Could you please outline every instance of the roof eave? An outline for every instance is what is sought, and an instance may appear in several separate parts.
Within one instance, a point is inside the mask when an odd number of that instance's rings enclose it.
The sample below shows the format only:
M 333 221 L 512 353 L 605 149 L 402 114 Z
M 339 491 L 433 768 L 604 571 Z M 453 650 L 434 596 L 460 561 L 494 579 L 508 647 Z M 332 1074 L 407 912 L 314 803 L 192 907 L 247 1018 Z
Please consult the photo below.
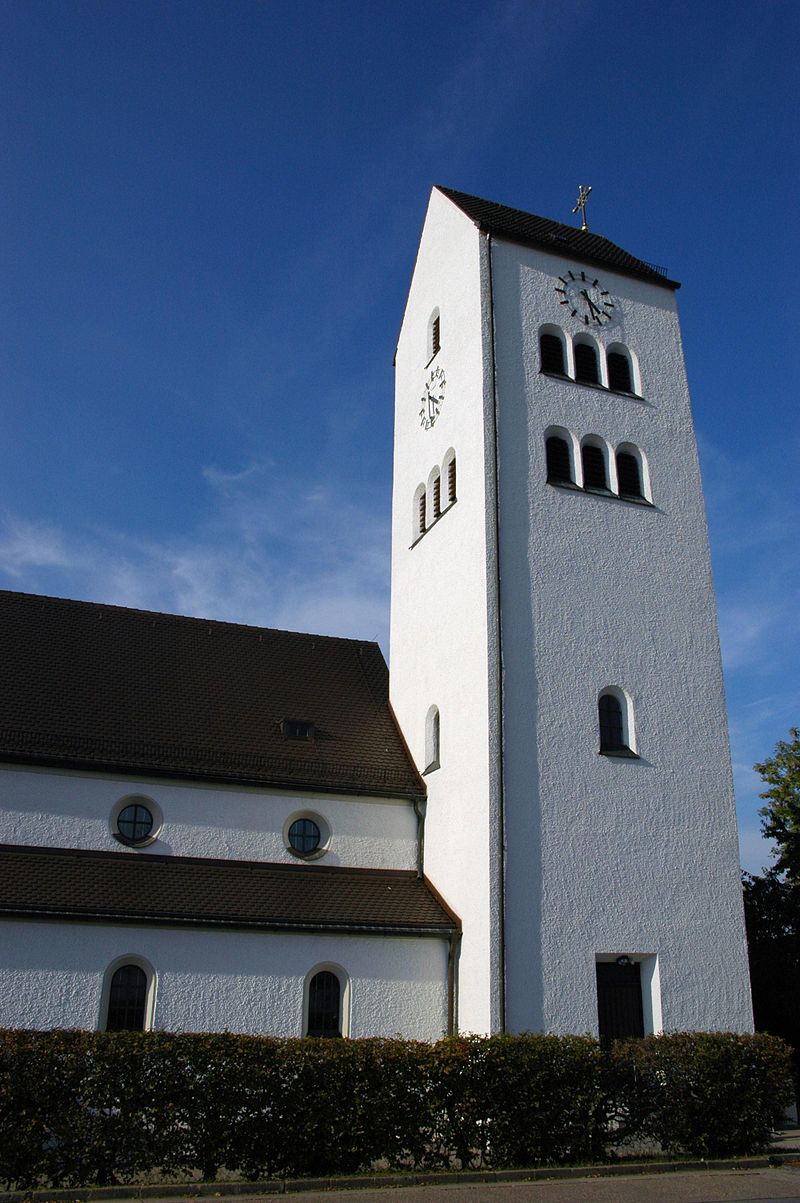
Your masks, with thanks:
M 187 916 L 169 914 L 115 913 L 64 908 L 30 907 L 17 907 L 0 904 L 0 918 L 20 918 L 65 922 L 87 922 L 91 923 L 200 928 L 273 932 L 298 932 L 353 934 L 375 934 L 383 936 L 428 936 L 448 938 L 461 928 L 456 919 L 450 924 L 409 924 L 357 923 L 341 921 L 256 920 L 242 917 Z

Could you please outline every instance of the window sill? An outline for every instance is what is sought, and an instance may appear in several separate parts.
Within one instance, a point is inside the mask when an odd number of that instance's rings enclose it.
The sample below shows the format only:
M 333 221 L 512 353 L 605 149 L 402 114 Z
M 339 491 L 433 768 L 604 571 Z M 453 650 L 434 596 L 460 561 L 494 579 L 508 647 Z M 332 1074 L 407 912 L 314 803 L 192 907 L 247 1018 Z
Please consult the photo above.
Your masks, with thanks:
M 599 750 L 598 754 L 605 757 L 610 758 L 632 759 L 636 760 L 640 759 L 639 755 L 627 747 L 622 747 L 617 749 Z
M 413 549 L 425 536 L 434 527 L 438 524 L 441 520 L 453 507 L 458 502 L 456 498 L 445 507 L 437 517 L 433 519 L 411 544 L 409 549 Z
M 540 369 L 540 375 L 556 380 L 574 384 L 602 392 L 639 401 L 644 401 L 643 396 L 627 390 L 615 389 L 598 382 L 580 380 L 563 373 L 550 372 Z
M 631 495 L 615 494 L 609 490 L 592 487 L 582 487 L 571 481 L 564 481 L 547 479 L 546 483 L 552 487 L 570 491 L 579 492 L 599 497 L 605 497 L 611 500 L 619 501 L 629 504 L 633 504 L 649 508 L 656 508 L 654 503 L 643 497 L 638 497 Z

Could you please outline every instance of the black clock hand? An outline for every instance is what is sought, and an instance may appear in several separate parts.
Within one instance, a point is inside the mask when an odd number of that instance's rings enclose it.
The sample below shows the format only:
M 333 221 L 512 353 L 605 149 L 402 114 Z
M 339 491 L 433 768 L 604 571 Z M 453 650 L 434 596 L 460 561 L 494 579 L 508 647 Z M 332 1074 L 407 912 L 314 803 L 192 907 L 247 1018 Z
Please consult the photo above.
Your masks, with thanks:
M 599 308 L 592 300 L 589 296 L 587 291 L 585 289 L 580 292 L 585 298 L 589 306 L 593 313 L 598 314 L 601 312 Z

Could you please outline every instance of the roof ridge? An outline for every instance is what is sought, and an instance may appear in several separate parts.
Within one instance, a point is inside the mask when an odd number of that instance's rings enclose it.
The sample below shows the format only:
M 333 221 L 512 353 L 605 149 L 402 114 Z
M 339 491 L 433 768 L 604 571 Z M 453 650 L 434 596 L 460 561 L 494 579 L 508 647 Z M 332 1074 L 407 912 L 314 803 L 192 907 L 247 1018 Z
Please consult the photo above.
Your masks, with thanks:
M 585 262 L 602 265 L 623 275 L 633 276 L 673 290 L 680 287 L 680 283 L 669 278 L 665 269 L 632 254 L 604 235 L 570 225 L 530 212 L 440 185 L 433 187 L 453 203 L 480 228 L 508 240 L 558 253 L 566 251 Z
M 76 607 L 96 611 L 108 610 L 127 615 L 132 615 L 169 622 L 214 626 L 281 635 L 304 640 L 323 640 L 358 646 L 379 647 L 378 641 L 310 632 L 304 632 L 221 619 L 175 613 L 167 611 L 149 610 L 112 603 L 32 593 L 16 590 L 0 589 L 0 597 L 23 598 L 42 603 L 52 603 L 57 606 Z

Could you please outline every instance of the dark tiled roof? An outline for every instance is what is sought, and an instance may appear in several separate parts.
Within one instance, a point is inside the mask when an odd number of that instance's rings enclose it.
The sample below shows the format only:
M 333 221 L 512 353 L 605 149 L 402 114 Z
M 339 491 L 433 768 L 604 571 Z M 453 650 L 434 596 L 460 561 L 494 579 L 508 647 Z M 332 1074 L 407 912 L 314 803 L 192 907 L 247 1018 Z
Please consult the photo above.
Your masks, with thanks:
M 458 928 L 458 921 L 426 882 L 411 871 L 285 865 L 182 857 L 0 845 L 0 914 L 91 921 L 137 922 L 282 930 L 348 931 L 376 929 L 388 934 L 446 934 Z
M 635 276 L 672 289 L 679 288 L 679 283 L 667 278 L 664 271 L 635 257 L 600 235 L 437 185 L 439 190 L 482 228 L 502 237 L 556 253 L 568 255 L 583 262 L 606 266 L 623 274 Z
M 426 790 L 410 758 L 388 703 L 388 670 L 376 643 L 295 633 L 0 591 L 0 662 L 4 670 L 0 708 L 0 760 L 280 786 L 401 796 L 421 796 Z M 285 718 L 313 721 L 316 737 L 310 742 L 284 740 L 279 723 Z

